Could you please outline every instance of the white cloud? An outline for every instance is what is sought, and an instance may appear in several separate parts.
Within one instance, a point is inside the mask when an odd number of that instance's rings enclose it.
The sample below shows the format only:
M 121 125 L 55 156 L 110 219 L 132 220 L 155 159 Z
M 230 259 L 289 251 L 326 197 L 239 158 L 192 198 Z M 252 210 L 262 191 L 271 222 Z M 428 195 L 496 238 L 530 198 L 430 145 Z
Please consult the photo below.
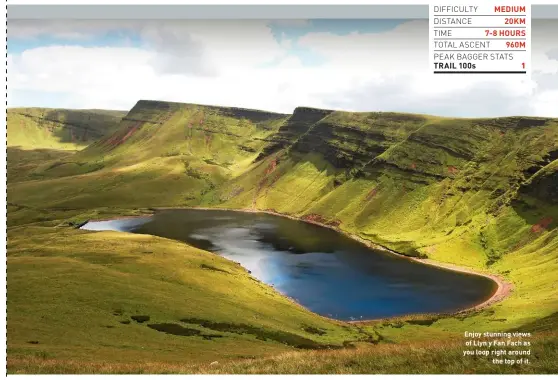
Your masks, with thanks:
M 423 72 L 428 71 L 428 22 L 420 20 L 403 23 L 394 29 L 383 33 L 373 34 L 362 34 L 354 33 L 347 35 L 337 35 L 330 33 L 312 33 L 302 37 L 299 41 L 299 45 L 311 49 L 320 55 L 328 59 L 335 66 L 348 69 L 361 68 L 369 71 L 390 72 L 401 70 Z
M 555 90 L 546 91 L 538 94 L 532 99 L 531 104 L 535 115 L 552 116 L 558 116 L 557 107 L 558 109 L 558 89 L 553 89 Z
M 229 73 L 249 67 L 255 67 L 273 60 L 285 54 L 285 47 L 280 45 L 274 38 L 268 25 L 261 21 L 235 21 L 186 22 L 182 21 L 152 22 L 143 25 L 140 30 L 140 34 L 143 40 L 158 53 L 162 53 L 162 58 L 167 60 L 167 64 L 174 66 L 173 73 L 190 73 L 186 70 L 180 70 L 180 67 L 188 66 L 190 62 L 199 61 L 200 70 L 207 70 L 211 73 Z
M 41 27 L 23 23 L 10 32 L 10 36 L 35 36 L 45 32 L 62 34 L 74 32 L 87 37 L 111 28 L 129 29 L 141 36 L 144 46 L 137 47 L 87 48 L 72 46 L 54 46 L 33 49 L 8 57 L 9 92 L 27 91 L 70 94 L 71 105 L 86 108 L 130 108 L 139 98 L 256 108 L 290 113 L 296 105 L 363 111 L 381 110 L 415 112 L 459 116 L 489 116 L 527 114 L 558 116 L 558 62 L 550 52 L 557 50 L 558 43 L 552 36 L 558 35 L 558 21 L 533 22 L 533 81 L 518 77 L 500 77 L 489 79 L 481 75 L 461 77 L 434 76 L 428 73 L 428 22 L 414 20 L 382 34 L 353 34 L 342 36 L 329 33 L 310 33 L 300 39 L 297 44 L 325 58 L 327 62 L 317 67 L 305 67 L 298 58 L 287 54 L 291 42 L 277 42 L 265 21 L 162 22 L 78 21 L 69 24 L 49 23 Z M 263 68 L 264 64 L 279 61 L 279 65 Z
M 455 76 L 450 77 L 430 74 L 428 68 L 428 22 L 423 19 L 402 24 L 390 31 L 380 34 L 356 34 L 341 36 L 328 33 L 309 34 L 298 43 L 329 59 L 329 67 L 338 69 L 336 75 L 347 76 L 349 72 L 360 77 L 360 83 L 349 86 L 342 91 L 335 87 L 322 97 L 327 105 L 339 108 L 363 110 L 405 111 L 460 116 L 531 115 L 558 116 L 558 107 L 552 107 L 553 91 L 558 89 L 558 61 L 549 58 L 548 52 L 557 48 L 558 42 L 550 36 L 558 35 L 558 21 L 538 21 L 534 23 L 532 61 L 534 74 L 532 80 L 518 76 L 504 76 L 488 77 L 481 75 Z

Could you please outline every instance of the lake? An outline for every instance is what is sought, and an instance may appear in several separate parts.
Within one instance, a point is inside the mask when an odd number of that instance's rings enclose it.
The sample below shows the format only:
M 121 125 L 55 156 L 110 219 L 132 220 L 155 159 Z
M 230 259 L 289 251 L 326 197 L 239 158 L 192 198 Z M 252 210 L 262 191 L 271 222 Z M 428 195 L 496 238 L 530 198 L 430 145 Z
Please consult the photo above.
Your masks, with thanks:
M 270 214 L 215 210 L 184 210 L 161 210 L 153 216 L 105 221 L 89 222 L 81 228 L 89 230 L 113 230 L 153 235 L 182 241 L 237 262 L 250 271 L 253 276 L 293 299 L 314 313 L 341 320 L 364 320 L 418 313 L 441 313 L 452 312 L 479 304 L 488 299 L 496 290 L 497 286 L 495 282 L 485 277 L 452 271 L 420 263 L 386 252 L 372 249 L 334 230 L 308 223 Z

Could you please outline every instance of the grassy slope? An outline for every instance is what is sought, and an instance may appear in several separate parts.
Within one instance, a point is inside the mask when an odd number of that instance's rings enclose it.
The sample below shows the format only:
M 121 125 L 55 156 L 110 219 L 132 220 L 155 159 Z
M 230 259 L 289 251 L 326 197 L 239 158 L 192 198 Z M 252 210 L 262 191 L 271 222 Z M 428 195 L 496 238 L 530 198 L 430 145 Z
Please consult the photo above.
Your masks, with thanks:
M 243 171 L 258 154 L 265 144 L 264 139 L 275 132 L 286 117 L 282 115 L 231 109 L 222 110 L 207 107 L 155 102 L 140 102 L 121 122 L 115 134 L 104 138 L 75 155 L 39 167 L 34 173 L 35 177 L 41 177 L 43 181 L 29 181 L 18 186 L 16 198 L 23 207 L 36 208 L 48 201 L 51 207 L 66 210 L 86 210 L 95 208 L 120 206 L 126 208 L 176 205 L 191 200 L 196 200 L 205 192 Z M 19 214 L 14 214 L 12 221 L 20 224 Z M 28 221 L 25 213 L 21 221 Z M 232 112 L 236 112 L 242 117 L 235 117 Z
M 458 339 L 464 329 L 497 330 L 517 328 L 555 313 L 558 308 L 556 287 L 558 198 L 557 175 L 558 123 L 509 118 L 486 120 L 446 119 L 427 116 L 381 113 L 314 112 L 306 109 L 296 110 L 293 117 L 170 103 L 140 102 L 120 124 L 117 132 L 71 157 L 59 157 L 34 169 L 34 178 L 9 184 L 9 266 L 14 274 L 28 278 L 32 268 L 16 265 L 17 260 L 44 260 L 44 245 L 51 247 L 49 259 L 59 260 L 77 239 L 100 239 L 95 249 L 111 243 L 110 261 L 95 264 L 96 271 L 109 267 L 113 276 L 101 282 L 94 275 L 94 290 L 115 283 L 132 268 L 142 281 L 145 266 L 156 265 L 152 262 L 133 263 L 124 268 L 119 261 L 128 259 L 133 237 L 106 241 L 103 235 L 70 231 L 62 242 L 45 226 L 88 218 L 138 213 L 141 208 L 160 206 L 210 206 L 265 209 L 337 225 L 346 231 L 380 243 L 405 254 L 427 256 L 432 259 L 500 274 L 515 284 L 515 290 L 508 299 L 485 310 L 457 317 L 438 317 L 429 325 L 415 324 L 403 319 L 395 323 L 377 323 L 347 328 L 305 312 L 288 303 L 281 306 L 281 319 L 267 307 L 281 300 L 272 290 L 249 302 L 247 294 L 239 294 L 237 302 L 223 306 L 235 321 L 274 331 L 294 332 L 314 342 L 340 345 L 345 341 L 378 339 L 378 333 L 387 341 L 404 343 L 410 340 Z M 74 337 L 64 344 L 54 343 L 45 349 L 24 342 L 28 337 L 18 337 L 24 326 L 37 340 L 54 338 L 61 332 L 77 333 L 71 323 L 79 311 L 70 309 L 65 316 L 52 313 L 60 330 L 47 332 L 48 326 L 36 312 L 43 304 L 29 304 L 14 296 L 11 310 L 24 306 L 30 309 L 20 327 L 14 322 L 8 323 L 9 348 L 13 349 L 13 368 L 56 368 L 58 361 L 35 363 L 34 354 L 80 360 Z M 218 340 L 205 342 L 213 348 L 200 349 L 199 337 L 156 337 L 159 333 L 139 328 L 122 336 L 153 347 L 155 361 L 174 362 L 175 352 L 158 350 L 156 339 L 177 339 L 188 347 L 192 362 L 224 358 L 222 354 L 209 355 Z M 148 312 L 162 322 L 176 321 L 181 308 L 174 300 L 185 291 L 182 287 L 166 289 L 171 307 L 143 290 L 130 299 L 128 312 Z M 60 271 L 75 282 L 91 269 L 87 251 L 84 257 L 73 257 L 81 272 L 66 268 Z M 165 289 L 165 278 L 177 276 L 172 263 L 163 261 L 164 275 L 144 285 L 145 289 Z M 220 322 L 223 315 L 208 304 L 187 315 Z M 117 348 L 105 349 L 100 338 L 91 338 L 87 346 L 99 357 L 111 358 Z M 260 343 L 252 338 L 234 348 L 257 356 L 263 353 Z M 226 278 L 198 282 L 201 294 L 214 294 Z M 301 322 L 330 329 L 325 336 L 300 332 Z M 98 312 L 96 323 L 107 323 L 113 305 L 93 306 Z M 237 274 L 234 285 L 254 292 L 253 283 L 245 273 Z M 8 270 L 10 295 L 22 290 L 25 282 L 16 282 Z M 65 303 L 71 305 L 87 286 L 83 281 Z M 269 340 L 270 353 L 286 350 L 284 345 Z M 124 289 L 114 287 L 113 302 L 120 303 Z M 183 244 L 172 243 L 176 250 L 194 250 Z M 108 338 L 117 329 L 99 328 Z M 373 349 L 363 348 L 362 355 L 377 355 Z M 36 235 L 35 246 L 22 236 Z M 239 303 L 249 305 L 239 312 L 232 311 Z M 192 274 L 205 273 L 193 263 Z M 56 285 L 61 277 L 54 277 L 49 282 Z M 26 257 L 11 257 L 15 251 Z M 250 316 L 260 314 L 257 321 Z
M 37 174 L 60 159 L 69 158 L 74 153 L 105 136 L 113 134 L 126 111 L 92 110 L 73 110 L 38 108 L 9 108 L 7 112 L 7 148 L 8 170 L 8 182 L 13 183 L 21 180 L 38 179 L 43 177 Z M 36 165 L 42 161 L 43 165 Z
M 138 373 L 161 374 L 173 373 L 182 374 L 387 374 L 531 374 L 555 374 L 558 369 L 558 351 L 556 335 L 546 334 L 534 340 L 533 357 L 538 358 L 528 365 L 493 365 L 486 358 L 463 357 L 463 347 L 460 341 L 450 340 L 412 343 L 408 344 L 381 344 L 373 346 L 363 344 L 351 349 L 311 351 L 290 351 L 263 358 L 249 359 L 241 358 L 224 362 L 198 364 L 178 363 L 165 363 L 153 361 L 120 363 L 94 362 L 84 367 L 83 362 L 77 360 L 64 362 L 54 359 L 35 359 L 24 361 L 16 359 L 8 359 L 8 363 L 17 363 L 20 373 L 40 373 L 44 374 L 67 373 L 88 373 L 93 374 L 106 373 L 115 374 Z
M 10 229 L 8 236 L 8 334 L 10 358 L 33 357 L 56 359 L 74 359 L 88 361 L 142 361 L 155 358 L 171 362 L 224 360 L 286 351 L 289 347 L 316 347 L 334 344 L 352 336 L 340 324 L 320 319 L 289 300 L 280 296 L 269 287 L 251 278 L 242 267 L 215 255 L 170 240 L 154 237 L 111 232 L 94 233 L 71 229 L 36 226 Z M 148 328 L 149 324 L 171 324 L 197 330 L 192 336 L 167 334 Z M 231 324 L 220 328 L 204 328 L 202 322 L 193 319 L 206 320 Z M 329 334 L 322 336 L 303 330 L 307 326 L 327 330 Z M 149 322 L 137 323 L 130 317 L 135 315 L 148 315 Z M 258 331 L 240 331 L 239 322 L 257 327 Z M 351 338 L 360 339 L 356 331 Z
M 7 145 L 11 147 L 18 147 L 22 149 L 39 149 L 78 150 L 106 135 L 113 133 L 121 119 L 126 113 L 125 111 L 91 110 L 70 110 L 39 108 L 10 108 L 7 112 Z

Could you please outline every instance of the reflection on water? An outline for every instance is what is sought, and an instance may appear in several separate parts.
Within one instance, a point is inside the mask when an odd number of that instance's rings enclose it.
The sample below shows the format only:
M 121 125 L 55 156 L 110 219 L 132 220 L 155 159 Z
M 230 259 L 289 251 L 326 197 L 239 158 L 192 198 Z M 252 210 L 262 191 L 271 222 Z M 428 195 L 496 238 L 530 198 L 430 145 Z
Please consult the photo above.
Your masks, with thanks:
M 152 217 L 149 216 L 145 217 L 139 217 L 119 219 L 102 221 L 88 222 L 80 228 L 87 230 L 98 231 L 111 230 L 123 232 L 131 232 L 138 227 L 148 222 Z
M 487 278 L 454 272 L 421 264 L 384 252 L 372 250 L 357 242 L 332 230 L 314 225 L 272 215 L 213 210 L 166 210 L 151 217 L 87 223 L 83 228 L 94 230 L 116 230 L 154 235 L 179 240 L 238 262 L 257 278 L 296 300 L 305 307 L 319 314 L 343 320 L 372 319 L 413 313 L 450 312 L 479 303 L 487 299 L 495 290 L 496 285 Z

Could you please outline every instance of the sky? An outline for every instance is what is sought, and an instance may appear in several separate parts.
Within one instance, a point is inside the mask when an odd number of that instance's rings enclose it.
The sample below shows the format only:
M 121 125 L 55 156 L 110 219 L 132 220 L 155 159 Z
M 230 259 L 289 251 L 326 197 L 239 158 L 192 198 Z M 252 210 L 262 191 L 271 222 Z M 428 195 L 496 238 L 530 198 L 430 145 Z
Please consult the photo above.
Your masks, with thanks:
M 516 115 L 558 117 L 558 20 L 532 20 L 532 78 L 520 76 L 486 76 L 482 75 L 450 76 L 430 74 L 428 20 L 379 20 L 153 20 L 8 20 L 8 107 L 25 107 L 129 109 L 140 99 L 158 100 L 250 108 L 289 113 L 299 106 L 356 111 L 395 111 L 461 117 L 484 117 Z

